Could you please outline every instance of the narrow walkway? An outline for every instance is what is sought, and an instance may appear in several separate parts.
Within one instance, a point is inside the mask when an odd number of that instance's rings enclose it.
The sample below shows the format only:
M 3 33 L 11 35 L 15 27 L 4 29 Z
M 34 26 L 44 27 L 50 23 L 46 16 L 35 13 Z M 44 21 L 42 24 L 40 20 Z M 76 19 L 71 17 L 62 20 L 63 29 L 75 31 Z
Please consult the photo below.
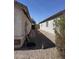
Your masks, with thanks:
M 37 30 L 39 31 L 50 40 L 54 43 L 55 43 L 55 33 L 50 33 L 43 30 L 39 30 L 41 29 Z
M 35 43 L 35 46 L 30 48 L 28 47 L 27 46 L 27 41 L 25 41 L 24 46 L 23 44 L 22 48 L 16 50 L 29 50 L 42 49 L 46 49 L 55 47 L 55 45 L 52 41 L 39 31 L 37 30 L 32 30 L 32 34 L 29 39 L 29 42 L 31 42 Z
M 36 45 L 36 46 L 30 49 L 29 50 L 27 46 L 26 45 L 25 43 L 22 48 L 18 50 L 15 50 L 14 53 L 14 59 L 62 59 L 60 55 L 59 55 L 55 45 L 53 42 L 40 32 L 40 31 L 35 30 L 33 31 L 34 35 L 34 36 L 30 38 L 30 42 L 34 42 Z
M 36 31 L 32 33 L 37 33 L 34 35 L 36 36 L 31 38 L 32 40 L 30 41 L 35 42 L 36 46 L 36 49 L 46 49 L 50 48 L 55 47 L 55 45 L 52 41 L 39 31 L 36 30 Z

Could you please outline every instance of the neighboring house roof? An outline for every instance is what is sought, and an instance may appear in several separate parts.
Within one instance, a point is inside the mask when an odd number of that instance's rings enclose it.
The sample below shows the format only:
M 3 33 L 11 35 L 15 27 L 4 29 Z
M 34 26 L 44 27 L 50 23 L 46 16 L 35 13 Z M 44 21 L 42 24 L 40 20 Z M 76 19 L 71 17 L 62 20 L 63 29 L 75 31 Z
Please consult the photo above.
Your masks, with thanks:
M 51 16 L 44 20 L 39 23 L 39 24 L 45 22 L 53 19 L 61 15 L 65 14 L 65 10 L 63 10 L 57 13 L 52 16 Z
M 33 19 L 32 22 L 33 24 L 37 24 L 36 23 Z
M 14 6 L 17 6 L 22 9 L 22 10 L 26 16 L 29 20 L 31 22 L 32 22 L 29 12 L 27 6 L 26 6 L 19 2 L 15 1 L 14 2 Z

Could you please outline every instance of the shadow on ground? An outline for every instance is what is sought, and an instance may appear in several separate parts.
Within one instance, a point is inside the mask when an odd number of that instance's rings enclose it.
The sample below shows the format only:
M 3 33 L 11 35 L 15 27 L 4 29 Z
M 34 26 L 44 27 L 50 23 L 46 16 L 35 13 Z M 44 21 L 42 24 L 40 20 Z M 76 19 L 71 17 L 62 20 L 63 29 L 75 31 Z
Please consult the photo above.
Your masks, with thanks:
M 25 41 L 22 47 L 14 50 L 30 50 L 43 49 L 54 48 L 55 46 L 55 44 L 53 42 L 40 32 L 36 30 L 33 30 L 33 34 L 35 34 L 35 37 L 31 37 L 28 44 L 27 41 Z M 30 43 L 32 44 L 29 44 Z

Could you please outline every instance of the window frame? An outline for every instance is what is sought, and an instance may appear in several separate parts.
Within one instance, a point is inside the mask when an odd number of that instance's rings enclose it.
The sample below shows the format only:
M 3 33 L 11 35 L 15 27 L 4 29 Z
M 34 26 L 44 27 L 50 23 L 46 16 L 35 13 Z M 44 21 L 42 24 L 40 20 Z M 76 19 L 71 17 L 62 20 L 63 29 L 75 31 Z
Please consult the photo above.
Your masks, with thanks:
M 46 21 L 46 27 L 48 27 L 48 21 Z

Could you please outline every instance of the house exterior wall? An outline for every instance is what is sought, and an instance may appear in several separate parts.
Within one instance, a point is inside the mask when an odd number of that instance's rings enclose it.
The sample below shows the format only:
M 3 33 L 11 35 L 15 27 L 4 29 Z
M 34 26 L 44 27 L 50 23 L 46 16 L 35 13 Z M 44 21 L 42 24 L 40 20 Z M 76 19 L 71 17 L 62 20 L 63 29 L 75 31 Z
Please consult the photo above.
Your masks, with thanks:
M 22 29 L 22 14 L 23 14 L 22 10 L 17 7 L 13 8 L 15 9 L 14 14 L 14 34 L 15 36 L 19 36 L 24 35 L 23 30 L 25 29 Z
M 20 40 L 20 44 L 19 45 L 15 45 L 15 48 L 17 48 L 21 47 L 24 41 L 25 32 L 24 31 L 24 26 L 22 25 L 25 25 L 21 23 L 23 23 L 22 19 L 24 19 L 22 17 L 23 13 L 21 9 L 15 6 L 14 9 L 14 40 Z
M 55 29 L 59 32 L 59 28 L 55 26 L 58 26 L 55 24 L 55 20 L 59 20 L 58 21 L 60 20 L 62 16 L 65 16 L 65 10 L 63 10 L 59 12 L 52 16 L 51 16 L 48 18 L 39 23 L 40 29 L 41 30 L 47 31 L 47 32 L 51 33 L 55 33 Z M 48 21 L 48 26 L 47 24 Z M 55 27 L 56 27 L 57 28 L 55 28 Z
M 53 22 L 54 24 L 53 18 L 52 20 L 44 22 L 40 24 L 40 29 L 50 33 L 54 33 L 54 29 Z M 46 22 L 48 22 L 48 26 L 46 26 Z
M 15 45 L 15 48 L 18 48 L 22 46 L 25 39 L 25 35 L 26 37 L 27 33 L 28 35 L 31 29 L 31 23 L 27 17 L 19 6 L 15 5 L 14 10 L 14 40 L 20 40 L 20 45 Z
M 56 17 L 56 18 L 50 20 L 42 23 L 40 23 L 40 29 L 50 33 L 53 33 L 53 35 L 55 31 L 54 30 L 55 26 L 54 25 L 54 20 L 60 20 L 60 17 Z M 48 26 L 46 26 L 46 22 L 48 22 Z M 58 29 L 57 29 L 58 31 L 60 30 Z

